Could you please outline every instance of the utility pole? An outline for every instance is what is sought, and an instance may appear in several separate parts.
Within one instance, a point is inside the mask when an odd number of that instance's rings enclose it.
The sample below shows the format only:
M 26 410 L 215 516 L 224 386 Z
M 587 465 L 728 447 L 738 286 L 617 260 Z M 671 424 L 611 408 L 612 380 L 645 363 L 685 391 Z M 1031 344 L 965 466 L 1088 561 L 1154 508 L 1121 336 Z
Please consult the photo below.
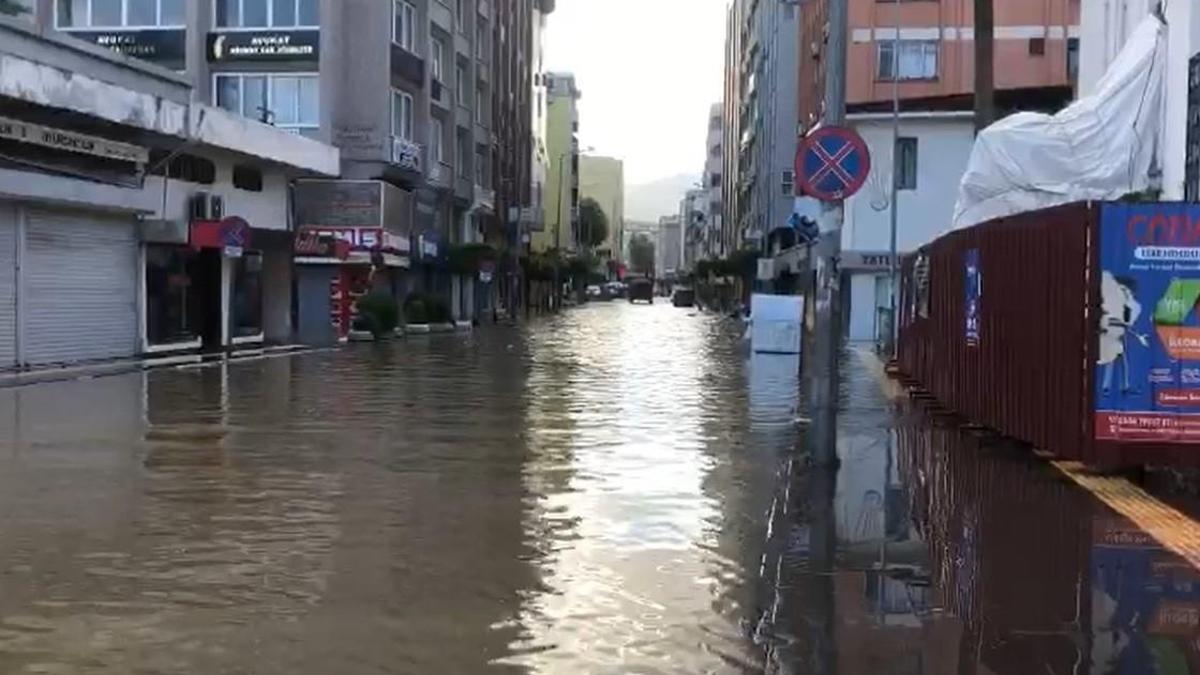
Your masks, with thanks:
M 809 435 L 812 459 L 817 465 L 830 466 L 837 464 L 836 435 L 842 324 L 842 306 L 840 283 L 841 236 L 844 219 L 844 202 L 823 202 L 819 221 L 820 235 L 813 251 L 813 268 L 816 273 L 816 286 L 810 300 L 815 303 L 815 322 L 808 380 L 809 389 L 808 404 L 812 414 L 812 423 Z M 845 120 L 845 102 L 848 19 L 848 0 L 828 0 L 828 52 L 825 77 L 825 126 L 842 126 Z
M 893 8 L 895 33 L 893 45 L 892 110 L 892 145 L 891 154 L 892 160 L 890 204 L 889 292 L 889 318 L 888 333 L 886 337 L 886 354 L 888 358 L 894 357 L 897 333 L 898 241 L 898 205 L 900 170 L 899 142 L 900 134 L 900 123 L 899 62 L 900 56 L 901 0 L 895 0 Z
M 994 9 L 993 0 L 974 0 L 975 88 L 975 129 L 977 133 L 993 123 L 996 117 L 994 82 Z

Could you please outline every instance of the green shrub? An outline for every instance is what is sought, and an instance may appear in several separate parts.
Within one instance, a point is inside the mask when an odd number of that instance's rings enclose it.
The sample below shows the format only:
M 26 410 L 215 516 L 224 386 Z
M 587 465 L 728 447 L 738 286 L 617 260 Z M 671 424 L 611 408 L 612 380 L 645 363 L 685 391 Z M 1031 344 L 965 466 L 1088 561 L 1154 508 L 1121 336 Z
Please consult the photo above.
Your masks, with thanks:
M 430 323 L 448 323 L 452 321 L 452 314 L 446 302 L 439 298 L 431 297 L 427 299 L 427 310 Z
M 411 294 L 406 299 L 404 305 L 404 315 L 406 323 L 411 324 L 425 324 L 429 323 L 429 314 L 426 302 L 424 296 L 417 294 Z
M 370 331 L 376 338 L 393 333 L 398 323 L 398 309 L 395 300 L 388 293 L 373 291 L 360 298 L 357 302 L 357 307 L 360 319 L 357 324 Z

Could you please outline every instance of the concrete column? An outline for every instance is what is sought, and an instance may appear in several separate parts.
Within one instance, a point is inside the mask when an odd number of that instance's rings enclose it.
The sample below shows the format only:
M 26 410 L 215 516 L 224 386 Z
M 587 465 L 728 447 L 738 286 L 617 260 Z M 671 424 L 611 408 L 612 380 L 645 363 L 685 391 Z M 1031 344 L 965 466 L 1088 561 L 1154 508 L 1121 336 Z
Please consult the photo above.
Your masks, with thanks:
M 221 265 L 221 346 L 226 347 L 231 344 L 231 332 L 230 328 L 233 272 L 232 260 L 222 254 Z
M 1184 195 L 1187 123 L 1189 61 L 1200 46 L 1200 8 L 1193 2 L 1172 1 L 1167 6 L 1168 33 L 1165 112 L 1164 117 L 1164 136 L 1160 149 L 1163 173 L 1163 198 L 1167 200 L 1181 200 Z

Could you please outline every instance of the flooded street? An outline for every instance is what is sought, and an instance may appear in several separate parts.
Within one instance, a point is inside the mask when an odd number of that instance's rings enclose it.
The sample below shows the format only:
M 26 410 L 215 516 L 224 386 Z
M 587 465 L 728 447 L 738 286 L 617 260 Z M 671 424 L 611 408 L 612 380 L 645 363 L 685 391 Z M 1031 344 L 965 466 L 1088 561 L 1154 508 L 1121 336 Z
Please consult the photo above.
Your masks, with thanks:
M 785 357 L 748 358 L 732 323 L 670 307 L 615 303 L 583 308 L 528 326 L 188 369 L 176 369 L 0 390 L 0 673 L 680 673 L 731 672 L 942 674 L 967 673 L 1200 673 L 1200 574 L 1051 468 L 1022 451 L 943 425 L 889 396 L 876 362 L 858 351 L 849 353 L 837 476 L 806 469 L 798 426 L 796 362 Z

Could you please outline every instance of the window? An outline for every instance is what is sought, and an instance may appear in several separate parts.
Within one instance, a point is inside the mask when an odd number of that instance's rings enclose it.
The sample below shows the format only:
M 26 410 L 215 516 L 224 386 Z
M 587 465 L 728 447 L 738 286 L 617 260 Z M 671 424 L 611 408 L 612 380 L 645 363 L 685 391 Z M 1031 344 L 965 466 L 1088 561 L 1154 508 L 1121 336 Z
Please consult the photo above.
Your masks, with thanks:
M 885 40 L 878 43 L 878 79 L 889 81 L 897 78 L 904 80 L 935 79 L 938 74 L 939 43 L 935 41 L 900 40 L 898 58 L 896 52 L 896 41 Z
M 263 258 L 261 252 L 246 251 L 242 257 L 234 259 L 232 284 L 230 322 L 230 333 L 233 338 L 249 338 L 263 335 L 262 290 L 262 276 Z
M 487 177 L 487 152 L 485 148 L 481 147 L 477 147 L 475 153 L 475 183 L 481 187 L 488 188 Z
M 487 111 L 487 95 L 483 83 L 477 83 L 476 89 L 475 110 L 475 116 L 476 122 L 483 124 L 487 122 L 488 118 Z
M 456 0 L 455 17 L 455 24 L 460 33 L 465 32 L 465 15 L 466 11 L 465 6 L 466 0 Z
M 411 53 L 415 51 L 415 33 L 416 11 L 413 5 L 403 0 L 393 0 L 393 26 L 392 41 Z
M 63 28 L 116 27 L 185 27 L 185 0 L 57 0 L 57 27 Z M 15 4 L 32 8 L 32 0 L 20 0 Z M 6 3 L 0 3 L 1 9 Z
M 188 343 L 196 339 L 200 330 L 198 318 L 202 315 L 191 292 L 195 253 L 190 247 L 149 243 L 145 245 L 146 337 L 151 345 Z
M 215 91 L 216 105 L 231 112 L 307 136 L 315 135 L 319 127 L 319 104 L 318 79 L 315 74 L 290 74 L 216 74 L 215 79 Z
M 414 112 L 413 97 L 405 92 L 393 90 L 392 94 L 391 125 L 391 132 L 393 136 L 413 141 L 413 116 Z
M 1078 79 L 1079 67 L 1079 57 L 1080 43 L 1079 38 L 1068 38 L 1067 43 L 1067 71 L 1069 80 L 1074 82 Z
M 716 188 L 721 186 L 722 176 L 720 173 L 713 173 L 710 177 L 710 187 Z
M 902 137 L 897 139 L 896 152 L 896 185 L 898 190 L 917 190 L 918 160 L 918 138 Z
M 488 51 L 487 46 L 487 33 L 488 29 L 487 22 L 481 17 L 477 18 L 476 31 L 476 57 L 482 60 L 486 59 Z
M 467 102 L 467 95 L 466 88 L 468 79 L 467 76 L 466 67 L 461 63 L 456 63 L 456 73 L 455 77 L 456 97 L 459 105 L 466 106 Z
M 430 50 L 431 72 L 432 78 L 440 82 L 444 81 L 443 74 L 444 44 L 442 39 L 434 36 L 431 40 Z
M 177 153 L 167 161 L 170 153 L 163 151 L 153 151 L 149 157 L 150 175 L 166 176 L 173 179 L 201 184 L 210 185 L 215 182 L 216 170 L 214 163 L 208 159 L 184 153 Z
M 458 175 L 463 178 L 468 178 L 470 174 L 469 168 L 471 164 L 471 143 L 469 133 L 465 133 L 460 129 L 456 136 L 456 157 L 458 165 Z
M 255 167 L 246 165 L 236 165 L 233 167 L 232 180 L 233 186 L 237 189 L 254 192 L 261 192 L 263 189 L 263 176 L 261 171 Z
M 1046 38 L 1030 38 L 1028 44 L 1028 53 L 1032 56 L 1044 56 L 1046 48 Z
M 215 23 L 218 28 L 259 28 L 270 27 L 281 28 L 304 27 L 317 27 L 319 23 L 318 8 L 319 0 L 215 0 Z
M 440 118 L 432 117 L 430 123 L 430 136 L 429 140 L 430 156 L 433 162 L 444 163 L 444 124 Z

